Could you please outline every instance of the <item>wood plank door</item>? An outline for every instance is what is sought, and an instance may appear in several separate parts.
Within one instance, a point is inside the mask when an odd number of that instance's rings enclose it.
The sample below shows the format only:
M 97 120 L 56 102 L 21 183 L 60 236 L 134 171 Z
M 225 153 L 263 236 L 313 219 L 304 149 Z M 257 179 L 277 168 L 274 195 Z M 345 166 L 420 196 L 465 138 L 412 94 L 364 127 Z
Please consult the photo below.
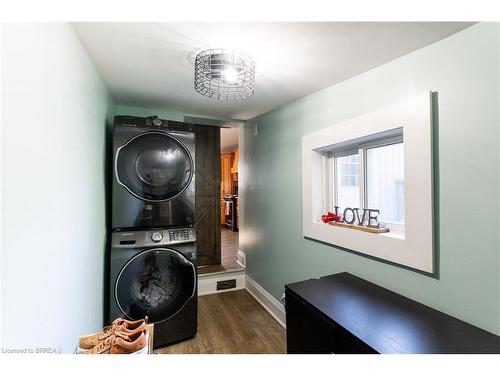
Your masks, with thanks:
M 196 125 L 196 163 L 195 167 L 196 211 L 195 220 L 197 239 L 198 265 L 215 265 L 221 263 L 221 248 L 220 207 L 220 186 L 221 182 L 220 173 L 220 128 L 210 126 Z

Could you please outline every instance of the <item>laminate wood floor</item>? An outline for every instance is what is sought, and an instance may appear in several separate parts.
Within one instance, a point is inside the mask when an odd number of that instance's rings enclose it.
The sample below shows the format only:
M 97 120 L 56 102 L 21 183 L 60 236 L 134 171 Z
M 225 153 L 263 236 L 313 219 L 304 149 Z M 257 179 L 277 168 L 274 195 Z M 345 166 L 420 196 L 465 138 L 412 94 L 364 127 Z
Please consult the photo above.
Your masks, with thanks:
M 195 338 L 167 347 L 156 350 L 155 353 L 165 354 L 169 353 L 175 354 L 286 354 L 286 336 L 285 331 L 253 297 L 245 290 L 227 292 L 199 297 L 198 318 L 198 332 Z

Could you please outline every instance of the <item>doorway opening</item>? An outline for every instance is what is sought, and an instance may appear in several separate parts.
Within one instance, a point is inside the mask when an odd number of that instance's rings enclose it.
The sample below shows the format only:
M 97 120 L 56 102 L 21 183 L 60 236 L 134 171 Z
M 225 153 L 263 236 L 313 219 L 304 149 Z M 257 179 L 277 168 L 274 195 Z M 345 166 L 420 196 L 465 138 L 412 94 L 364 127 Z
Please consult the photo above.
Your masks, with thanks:
M 220 223 L 220 264 L 214 265 L 208 265 L 198 270 L 200 274 L 215 273 L 230 271 L 243 270 L 245 267 L 245 258 L 243 254 L 240 250 L 240 208 L 242 205 L 239 189 L 241 185 L 240 138 L 240 133 L 242 130 L 237 123 L 233 124 L 232 123 L 220 128 Z
M 239 169 L 239 150 L 240 128 L 236 127 L 221 128 L 221 151 L 220 160 L 221 182 L 221 200 L 220 204 L 221 216 L 221 265 L 225 268 L 231 268 L 241 266 L 238 262 L 240 217 L 239 213 L 240 209 L 240 197 L 238 189 L 240 167 Z

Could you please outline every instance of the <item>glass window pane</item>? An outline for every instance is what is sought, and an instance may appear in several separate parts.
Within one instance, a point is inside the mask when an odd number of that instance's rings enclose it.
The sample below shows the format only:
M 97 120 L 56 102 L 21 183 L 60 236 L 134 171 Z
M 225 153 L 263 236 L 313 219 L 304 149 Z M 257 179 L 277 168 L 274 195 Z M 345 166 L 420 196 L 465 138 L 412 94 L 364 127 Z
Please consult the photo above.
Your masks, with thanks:
M 367 200 L 367 208 L 378 209 L 380 210 L 379 218 L 381 222 L 404 224 L 404 166 L 403 143 L 402 143 L 368 149 L 366 152 L 367 170 L 366 176 Z
M 335 158 L 337 179 L 335 188 L 337 195 L 336 205 L 339 206 L 342 212 L 345 207 L 360 208 L 359 174 L 360 175 L 359 155 L 357 153 L 352 155 L 344 156 Z

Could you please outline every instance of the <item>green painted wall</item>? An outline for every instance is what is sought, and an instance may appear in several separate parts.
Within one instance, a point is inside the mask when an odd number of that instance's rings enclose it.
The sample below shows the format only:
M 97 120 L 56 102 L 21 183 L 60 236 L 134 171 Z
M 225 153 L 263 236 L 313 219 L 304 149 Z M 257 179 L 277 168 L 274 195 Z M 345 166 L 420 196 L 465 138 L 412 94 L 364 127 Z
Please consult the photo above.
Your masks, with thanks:
M 2 347 L 8 349 L 45 347 L 68 353 L 73 352 L 79 335 L 99 331 L 103 327 L 106 224 L 106 126 L 112 121 L 114 103 L 92 62 L 69 24 L 57 23 L 3 24 L 1 64 L 2 93 L 1 142 L 1 199 L 2 209 L 1 242 L 1 330 Z
M 500 257 L 499 232 L 500 108 L 500 29 L 498 23 L 476 25 L 450 37 L 363 74 L 288 104 L 252 120 L 245 127 L 243 139 L 245 148 L 242 159 L 245 166 L 245 189 L 242 193 L 245 204 L 241 234 L 242 247 L 247 257 L 247 273 L 278 300 L 286 283 L 343 271 L 347 271 L 491 331 L 500 333 Z M 431 90 L 439 91 L 440 131 L 439 135 L 440 163 L 440 280 L 307 240 L 302 237 L 301 137 L 305 134 L 333 125 L 398 101 Z M 257 122 L 258 135 L 252 135 Z

